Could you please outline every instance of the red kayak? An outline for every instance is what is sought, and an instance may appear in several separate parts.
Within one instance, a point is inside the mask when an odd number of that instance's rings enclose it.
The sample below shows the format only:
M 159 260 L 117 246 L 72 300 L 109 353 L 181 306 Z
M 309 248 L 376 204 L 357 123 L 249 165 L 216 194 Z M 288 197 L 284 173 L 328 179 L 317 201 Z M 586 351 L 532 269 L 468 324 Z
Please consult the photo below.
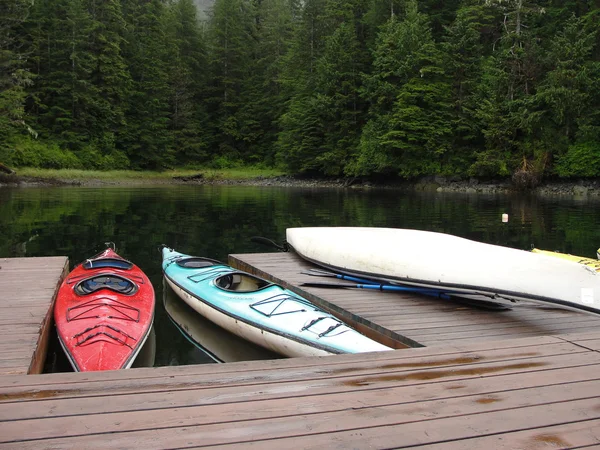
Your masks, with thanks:
M 60 342 L 75 371 L 94 371 L 130 368 L 150 332 L 153 322 L 155 303 L 155 293 L 151 282 L 141 269 L 129 261 L 122 258 L 110 248 L 76 266 L 68 275 L 59 289 L 54 310 L 54 317 Z

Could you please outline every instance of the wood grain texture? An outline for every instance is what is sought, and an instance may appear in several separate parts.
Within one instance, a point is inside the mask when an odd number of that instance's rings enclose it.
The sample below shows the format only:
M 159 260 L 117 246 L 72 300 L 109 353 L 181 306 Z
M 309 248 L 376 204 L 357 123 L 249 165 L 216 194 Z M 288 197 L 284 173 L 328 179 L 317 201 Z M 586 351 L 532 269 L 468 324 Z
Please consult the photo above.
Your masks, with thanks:
M 481 448 L 502 444 L 503 448 L 566 448 L 600 444 L 600 353 L 578 345 L 582 341 L 592 343 L 600 339 L 600 332 L 581 336 L 571 335 L 472 343 L 462 349 L 454 345 L 383 352 L 197 366 L 130 369 L 121 371 L 0 377 L 0 448 L 189 448 L 193 447 L 260 448 Z
M 68 259 L 64 257 L 38 257 L 34 258 L 0 258 L 0 374 L 29 373 L 41 373 L 44 365 L 52 323 L 53 306 L 57 290 L 68 271 Z

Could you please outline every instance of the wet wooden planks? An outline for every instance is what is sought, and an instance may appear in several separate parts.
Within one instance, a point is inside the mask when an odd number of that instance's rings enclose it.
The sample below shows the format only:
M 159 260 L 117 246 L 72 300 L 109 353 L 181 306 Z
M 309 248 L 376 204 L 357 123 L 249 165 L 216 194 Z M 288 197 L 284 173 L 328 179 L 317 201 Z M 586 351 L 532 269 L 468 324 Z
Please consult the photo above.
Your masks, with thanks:
M 64 257 L 38 257 L 34 258 L 0 258 L 0 374 L 19 373 L 41 373 L 45 359 L 52 320 L 53 303 L 59 286 L 68 271 L 68 259 Z
M 527 338 L 410 349 L 387 352 L 210 365 L 185 366 L 103 372 L 0 377 L 0 448 L 179 448 L 220 446 L 227 448 L 385 448 L 422 447 L 438 449 L 519 448 L 571 448 L 600 445 L 600 354 L 595 350 L 600 344 L 600 332 L 594 333 Z
M 492 310 L 479 308 L 462 303 L 414 294 L 353 289 L 337 289 L 305 287 L 300 283 L 317 281 L 342 282 L 336 279 L 315 277 L 302 274 L 305 270 L 316 267 L 303 260 L 294 253 L 277 253 L 239 254 L 229 255 L 229 264 L 281 284 L 302 295 L 333 313 L 372 338 L 399 349 L 398 343 L 413 347 L 443 345 L 449 342 L 469 342 L 487 340 L 495 341 L 499 340 L 568 333 L 582 333 L 600 329 L 600 316 L 530 304 L 521 304 L 509 310 Z

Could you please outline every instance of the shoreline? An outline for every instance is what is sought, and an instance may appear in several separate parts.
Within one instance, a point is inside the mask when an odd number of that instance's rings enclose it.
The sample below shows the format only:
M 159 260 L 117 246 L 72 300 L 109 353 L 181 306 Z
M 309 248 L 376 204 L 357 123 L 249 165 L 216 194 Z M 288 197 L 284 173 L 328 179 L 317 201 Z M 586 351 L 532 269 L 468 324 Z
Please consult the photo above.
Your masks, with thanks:
M 452 180 L 439 176 L 425 177 L 417 181 L 400 181 L 378 182 L 339 178 L 331 179 L 295 177 L 291 176 L 260 177 L 240 179 L 210 178 L 201 175 L 165 178 L 146 178 L 102 179 L 98 178 L 80 179 L 31 177 L 4 174 L 0 176 L 0 187 L 95 187 L 128 186 L 195 185 L 211 185 L 316 188 L 329 188 L 363 190 L 378 189 L 386 189 L 421 192 L 484 194 L 506 194 L 521 193 L 547 195 L 586 197 L 600 197 L 600 179 L 568 181 L 550 181 L 542 183 L 537 187 L 528 191 L 518 191 L 509 180 L 493 181 L 481 181 L 476 179 L 464 180 Z

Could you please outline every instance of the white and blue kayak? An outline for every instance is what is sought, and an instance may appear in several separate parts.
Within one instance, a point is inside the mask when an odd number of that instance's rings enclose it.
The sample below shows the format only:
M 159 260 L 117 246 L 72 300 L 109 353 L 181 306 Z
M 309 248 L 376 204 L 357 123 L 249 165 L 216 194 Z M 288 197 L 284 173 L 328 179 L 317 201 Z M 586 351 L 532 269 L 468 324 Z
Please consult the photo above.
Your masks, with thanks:
M 349 327 L 334 316 L 322 310 L 307 300 L 280 286 L 250 274 L 235 269 L 219 261 L 182 254 L 164 246 L 162 250 L 162 267 L 165 279 L 174 292 L 197 312 L 214 323 L 240 337 L 282 355 L 291 357 L 304 356 L 316 356 L 345 353 L 355 353 L 393 350 L 388 347 L 370 339 Z
M 286 243 L 304 259 L 336 272 L 392 284 L 430 288 L 456 296 L 487 301 L 508 303 L 529 302 L 600 314 L 600 273 L 590 266 L 566 259 L 533 252 L 478 242 L 443 233 L 406 229 L 357 227 L 306 227 L 286 229 Z

